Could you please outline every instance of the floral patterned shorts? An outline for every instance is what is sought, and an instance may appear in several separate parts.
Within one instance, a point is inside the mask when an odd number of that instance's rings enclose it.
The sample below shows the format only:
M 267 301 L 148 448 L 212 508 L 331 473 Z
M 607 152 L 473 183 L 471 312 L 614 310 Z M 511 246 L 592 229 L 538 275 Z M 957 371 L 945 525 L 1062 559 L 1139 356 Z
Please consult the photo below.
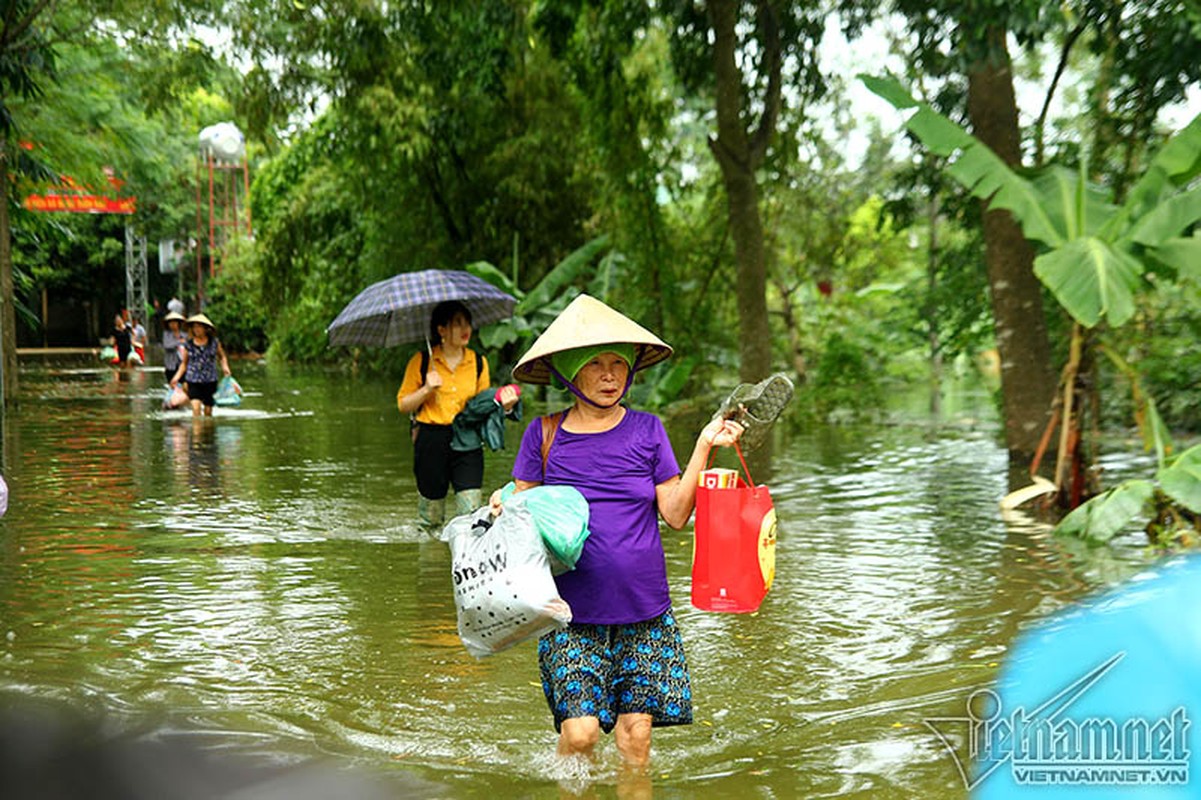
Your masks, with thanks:
M 539 639 L 538 648 L 542 686 L 558 732 L 564 719 L 592 716 L 598 718 L 605 733 L 612 731 L 619 713 L 645 713 L 651 715 L 653 727 L 692 723 L 690 678 L 679 630 L 670 610 L 655 618 L 632 624 L 601 625 L 572 623 L 565 630 L 548 633 Z

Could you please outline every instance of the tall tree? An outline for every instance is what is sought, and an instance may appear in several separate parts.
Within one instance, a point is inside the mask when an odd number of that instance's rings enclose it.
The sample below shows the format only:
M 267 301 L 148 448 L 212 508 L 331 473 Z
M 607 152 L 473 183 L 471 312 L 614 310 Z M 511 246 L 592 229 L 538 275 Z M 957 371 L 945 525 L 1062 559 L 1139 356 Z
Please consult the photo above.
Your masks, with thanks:
M 1062 44 L 1062 55 L 1036 127 L 1035 151 L 1041 165 L 1047 108 L 1073 48 L 1086 43 L 1099 63 L 1089 95 L 1094 125 L 1093 164 L 1106 172 L 1119 192 L 1138 172 L 1160 108 L 1183 97 L 1186 86 L 1197 79 L 1196 34 L 1199 12 L 1191 4 L 1170 0 L 1127 2 L 1084 0 L 1063 5 L 1037 0 L 997 3 L 986 0 L 894 0 L 893 7 L 904 15 L 918 44 L 913 55 L 923 76 L 947 81 L 936 105 L 953 118 L 965 113 L 975 134 L 1011 168 L 1022 168 L 1022 148 L 1009 46 L 1012 39 L 1025 48 L 1055 38 Z M 983 234 L 995 329 L 1002 370 L 1002 401 L 1006 439 L 1015 473 L 1038 451 L 1039 435 L 1045 428 L 1056 384 L 1038 280 L 1033 273 L 1034 252 L 1007 211 L 997 210 L 984 198 Z M 1081 152 L 1078 140 L 1064 148 L 1068 154 Z M 966 82 L 966 93 L 954 91 Z
M 745 381 L 759 381 L 771 371 L 771 346 L 766 296 L 767 256 L 761 207 L 761 173 L 773 153 L 790 149 L 780 141 L 793 126 L 780 124 L 785 110 L 800 115 L 806 102 L 821 95 L 824 88 L 814 52 L 824 29 L 825 9 L 819 5 L 795 4 L 761 0 L 708 0 L 702 8 L 687 0 L 665 3 L 674 22 L 675 46 L 673 54 L 686 87 L 713 94 L 718 131 L 710 139 L 710 149 L 720 168 L 727 201 L 727 215 L 734 252 L 739 323 L 740 377 Z M 799 107 L 786 110 L 782 88 L 787 78 Z
M 986 200 L 983 234 L 996 340 L 1001 369 L 1002 405 L 1007 445 L 1016 467 L 1031 463 L 1049 416 L 1056 383 L 1042 300 L 1041 286 L 1033 271 L 1034 250 L 1009 211 L 992 207 Z M 961 18 L 967 55 L 968 113 L 975 135 L 1002 158 L 1009 167 L 1021 167 L 1021 141 L 1011 62 L 1008 51 L 1006 26 L 994 21 L 981 26 Z
M 1013 34 L 1023 45 L 1036 42 L 1045 34 L 1047 23 L 1043 0 L 999 4 L 981 0 L 894 0 L 894 9 L 904 15 L 916 45 L 912 56 L 923 77 L 945 82 L 935 104 L 951 116 L 967 115 L 975 134 L 1012 167 L 1021 167 L 1021 138 L 1008 39 Z M 997 349 L 1001 365 L 1001 400 L 1005 434 L 1014 479 L 1033 458 L 1047 420 L 1056 382 L 1040 285 L 1033 273 L 1034 252 L 1008 211 L 993 208 L 983 199 L 983 239 Z M 847 3 L 858 8 L 865 4 Z
M 763 226 L 759 204 L 760 198 L 756 173 L 764 161 L 770 139 L 774 133 L 780 107 L 782 58 L 776 10 L 767 2 L 757 2 L 756 25 L 763 50 L 759 66 L 769 78 L 762 99 L 761 113 L 753 129 L 748 131 L 744 113 L 744 75 L 738 63 L 738 12 L 740 4 L 737 0 L 709 0 L 708 9 L 713 32 L 713 56 L 717 121 L 717 136 L 710 139 L 710 148 L 722 172 L 738 275 L 737 288 L 740 334 L 740 376 L 744 381 L 755 382 L 767 376 L 771 366 L 771 351 L 766 298 L 766 258 Z
M 16 122 L 11 111 L 14 99 L 35 99 L 41 94 L 43 81 L 52 79 L 54 74 L 54 55 L 49 43 L 44 26 L 49 0 L 13 0 L 6 4 L 5 12 L 0 22 L 0 379 L 3 383 L 3 403 L 7 405 L 16 398 L 18 387 L 16 344 L 16 325 L 10 220 L 9 216 L 12 166 L 18 162 L 22 155 Z

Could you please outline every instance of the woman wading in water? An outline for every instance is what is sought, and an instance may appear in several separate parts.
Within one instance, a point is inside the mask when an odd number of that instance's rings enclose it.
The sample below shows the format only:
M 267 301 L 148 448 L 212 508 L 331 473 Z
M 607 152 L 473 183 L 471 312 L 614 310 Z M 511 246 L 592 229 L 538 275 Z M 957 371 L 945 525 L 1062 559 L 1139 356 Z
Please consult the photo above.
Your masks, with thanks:
M 590 756 L 603 731 L 612 733 L 625 764 L 643 768 L 650 758 L 651 728 L 692 723 L 692 694 L 682 638 L 671 608 L 659 519 L 677 531 L 686 525 L 694 509 L 698 477 L 713 447 L 734 445 L 744 430 L 736 421 L 716 420 L 702 428 L 682 474 L 662 423 L 655 415 L 622 404 L 636 371 L 668 358 L 673 350 L 653 334 L 594 298 L 582 294 L 554 321 L 514 368 L 514 379 L 534 383 L 558 382 L 574 395 L 574 404 L 564 411 L 534 420 L 526 430 L 512 472 L 518 492 L 543 484 L 575 486 L 589 502 L 589 535 L 575 569 L 555 577 L 561 596 L 572 607 L 573 620 L 566 630 L 549 633 L 539 640 L 538 653 L 543 690 L 559 735 L 558 754 Z M 493 508 L 504 509 L 494 494 Z

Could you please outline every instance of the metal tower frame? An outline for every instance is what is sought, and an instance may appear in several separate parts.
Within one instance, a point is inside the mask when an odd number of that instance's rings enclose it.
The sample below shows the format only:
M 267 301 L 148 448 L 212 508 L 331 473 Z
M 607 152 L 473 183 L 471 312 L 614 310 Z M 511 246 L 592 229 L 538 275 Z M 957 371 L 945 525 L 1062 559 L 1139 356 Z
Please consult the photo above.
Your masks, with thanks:
M 126 293 L 126 306 L 130 311 L 132 316 L 148 327 L 146 318 L 148 302 L 148 278 L 147 255 L 148 251 L 147 236 L 137 236 L 132 225 L 126 224 L 125 229 Z
M 197 214 L 197 239 L 204 241 L 207 232 L 207 278 L 212 278 L 218 271 L 225 247 L 231 239 L 243 236 L 253 239 L 253 232 L 249 199 L 249 160 L 243 155 L 237 162 L 216 158 L 213 153 L 202 149 L 197 162 L 196 196 Z M 205 298 L 204 285 L 206 277 L 203 267 L 202 247 L 197 246 L 196 252 L 197 290 L 199 305 L 203 308 Z M 203 189 L 207 184 L 207 199 Z

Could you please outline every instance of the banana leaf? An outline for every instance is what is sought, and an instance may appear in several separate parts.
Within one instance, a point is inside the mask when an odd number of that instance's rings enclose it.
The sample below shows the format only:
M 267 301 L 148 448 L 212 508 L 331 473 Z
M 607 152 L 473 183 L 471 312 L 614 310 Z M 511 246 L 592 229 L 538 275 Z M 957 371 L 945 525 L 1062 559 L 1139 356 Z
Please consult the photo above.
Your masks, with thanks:
M 1170 239 L 1150 251 L 1151 255 L 1165 265 L 1175 270 L 1180 277 L 1201 283 L 1201 235 L 1194 234 L 1190 237 L 1179 237 Z
M 1154 484 L 1148 480 L 1132 480 L 1124 483 L 1080 505 L 1060 521 L 1054 530 L 1058 534 L 1072 534 L 1098 541 L 1107 541 L 1120 532 L 1141 512 L 1154 493 Z
M 1122 206 L 1111 205 L 1104 193 L 1086 180 L 1086 163 L 1075 172 L 1054 166 L 1029 178 L 1015 171 L 987 147 L 949 119 L 911 97 L 895 79 L 861 76 L 865 86 L 901 110 L 916 109 L 905 125 L 930 151 L 949 159 L 948 173 L 991 207 L 1009 209 L 1028 239 L 1044 244 L 1049 250 L 1036 260 L 1035 272 L 1073 319 L 1090 328 L 1103 321 L 1118 327 L 1133 315 L 1135 294 L 1142 286 L 1142 276 L 1147 268 L 1141 248 L 1147 248 L 1155 263 L 1163 263 L 1187 276 L 1199 272 L 1196 243 L 1178 237 L 1201 219 L 1201 187 L 1184 188 L 1201 170 L 1201 114 L 1163 145 Z
M 1184 452 L 1171 466 L 1159 471 L 1156 478 L 1165 494 L 1185 508 L 1194 513 L 1201 514 L 1201 444 Z
M 1134 288 L 1138 286 L 1144 267 L 1137 259 L 1099 239 L 1088 237 L 1073 240 L 1036 258 L 1033 271 L 1051 291 L 1072 317 L 1086 327 L 1092 328 L 1103 318 L 1116 328 L 1128 321 L 1135 311 Z

